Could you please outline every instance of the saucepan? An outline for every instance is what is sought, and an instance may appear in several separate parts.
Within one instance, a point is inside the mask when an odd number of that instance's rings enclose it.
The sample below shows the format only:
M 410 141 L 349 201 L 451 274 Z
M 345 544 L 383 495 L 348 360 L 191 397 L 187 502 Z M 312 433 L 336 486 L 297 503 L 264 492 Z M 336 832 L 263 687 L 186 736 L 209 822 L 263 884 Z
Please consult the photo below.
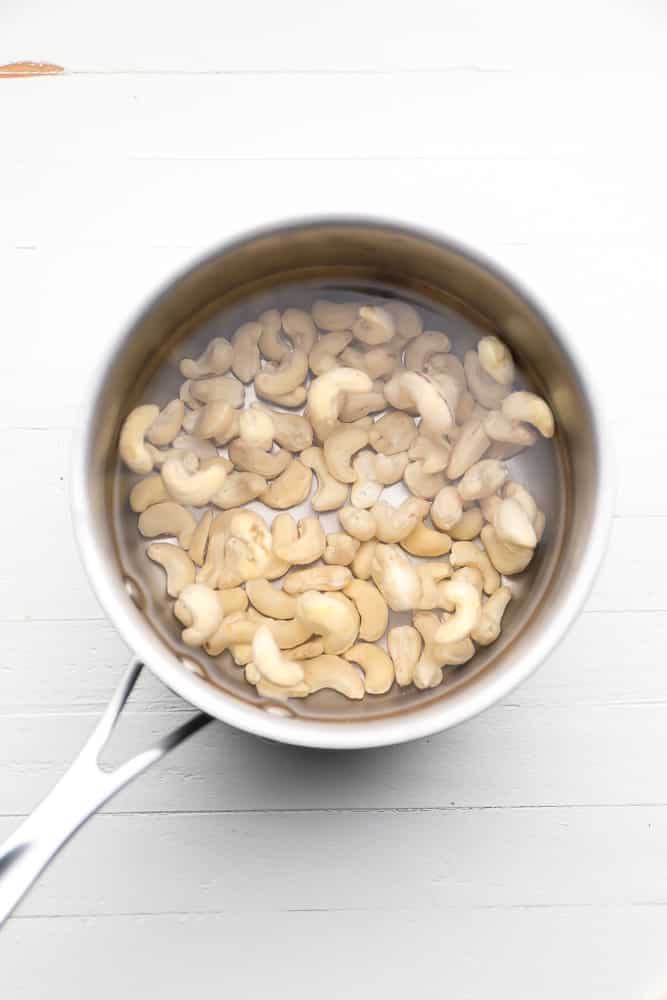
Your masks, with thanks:
M 305 747 L 340 750 L 383 746 L 418 739 L 461 723 L 499 700 L 534 671 L 563 636 L 583 604 L 602 557 L 610 523 L 612 499 L 610 448 L 592 387 L 570 341 L 532 297 L 494 265 L 450 239 L 409 226 L 362 218 L 324 218 L 278 225 L 241 236 L 213 251 L 163 287 L 112 345 L 98 369 L 75 449 L 71 487 L 73 521 L 83 561 L 100 603 L 136 655 L 87 745 L 57 786 L 5 845 L 0 854 L 0 921 L 7 916 L 46 864 L 79 826 L 113 794 L 213 718 L 262 738 Z M 515 461 L 530 463 L 531 482 L 538 483 L 547 526 L 543 545 L 519 581 L 500 639 L 479 653 L 437 688 L 421 691 L 403 688 L 352 703 L 333 692 L 321 692 L 295 705 L 264 700 L 229 667 L 213 670 L 180 641 L 179 632 L 137 542 L 136 519 L 127 506 L 129 482 L 117 459 L 119 430 L 130 409 L 148 398 L 162 404 L 174 396 L 184 345 L 204 347 L 214 323 L 218 335 L 234 329 L 231 320 L 247 319 L 247 307 L 294 304 L 294 295 L 308 296 L 314 290 L 334 299 L 349 291 L 394 294 L 416 304 L 435 303 L 462 338 L 480 330 L 496 332 L 510 346 L 525 381 L 548 401 L 556 418 L 556 437 Z M 199 712 L 143 753 L 110 773 L 98 767 L 98 757 L 144 665 Z M 223 330 L 215 317 L 223 313 L 230 321 Z

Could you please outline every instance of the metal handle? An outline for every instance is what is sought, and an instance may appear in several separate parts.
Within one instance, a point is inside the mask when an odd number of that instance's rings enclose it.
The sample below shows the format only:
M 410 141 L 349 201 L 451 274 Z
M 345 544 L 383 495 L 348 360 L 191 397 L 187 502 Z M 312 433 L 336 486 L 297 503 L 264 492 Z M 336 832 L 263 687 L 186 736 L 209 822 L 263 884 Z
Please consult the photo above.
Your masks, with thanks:
M 201 712 L 160 739 L 156 744 L 126 762 L 113 771 L 103 771 L 97 761 L 112 732 L 143 667 L 140 662 L 133 661 L 127 669 L 94 731 L 68 770 L 48 795 L 0 849 L 0 926 L 4 922 L 45 867 L 82 824 L 118 791 L 211 720 L 210 716 Z

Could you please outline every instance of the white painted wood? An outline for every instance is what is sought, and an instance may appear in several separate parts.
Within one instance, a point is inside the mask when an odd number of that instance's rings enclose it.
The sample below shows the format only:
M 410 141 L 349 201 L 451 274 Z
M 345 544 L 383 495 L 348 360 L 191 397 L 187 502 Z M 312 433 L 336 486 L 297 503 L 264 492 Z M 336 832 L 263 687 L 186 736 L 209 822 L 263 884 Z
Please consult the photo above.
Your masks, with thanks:
M 184 9 L 120 1 L 108 9 L 74 0 L 64 8 L 30 0 L 0 12 L 0 62 L 46 60 L 65 66 L 65 77 L 0 81 L 0 279 L 3 311 L 0 335 L 0 838 L 50 789 L 89 733 L 129 654 L 90 593 L 72 538 L 66 494 L 71 433 L 97 355 L 153 289 L 196 254 L 239 230 L 286 216 L 332 211 L 390 215 L 442 230 L 486 252 L 528 286 L 573 336 L 606 401 L 620 472 L 609 553 L 584 615 L 538 674 L 497 706 L 463 727 L 408 747 L 341 756 L 276 747 L 217 725 L 207 729 L 122 794 L 73 841 L 3 934 L 2 996 L 25 1000 L 51 995 L 181 997 L 197 988 L 242 995 L 434 997 L 657 998 L 667 991 L 664 956 L 667 690 L 664 666 L 667 635 L 664 304 L 667 146 L 659 123 L 667 81 L 663 55 L 667 10 L 662 4 L 561 3 L 552 10 L 520 0 L 506 4 L 418 1 L 410 6 L 342 3 L 332 11 L 298 0 L 259 8 L 194 0 Z M 111 747 L 111 762 L 137 750 L 185 716 L 187 705 L 144 675 Z

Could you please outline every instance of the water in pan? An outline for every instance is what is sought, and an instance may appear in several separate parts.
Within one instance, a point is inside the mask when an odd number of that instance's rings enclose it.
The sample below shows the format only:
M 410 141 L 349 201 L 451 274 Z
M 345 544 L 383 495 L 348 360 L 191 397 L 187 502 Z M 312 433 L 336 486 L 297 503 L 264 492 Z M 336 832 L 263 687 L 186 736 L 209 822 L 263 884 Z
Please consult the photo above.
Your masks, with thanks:
M 558 557 L 566 516 L 562 507 L 564 467 L 557 441 L 539 440 L 536 445 L 509 461 L 510 476 L 527 486 L 546 515 L 547 529 L 529 569 L 509 581 L 514 596 L 505 615 L 501 637 L 489 647 L 479 649 L 472 661 L 447 673 L 442 686 L 426 691 L 394 686 L 385 696 L 368 695 L 359 703 L 325 690 L 302 700 L 293 699 L 279 707 L 258 697 L 228 653 L 214 659 L 181 643 L 179 625 L 172 613 L 173 601 L 165 596 L 163 571 L 144 555 L 148 542 L 137 533 L 137 517 L 129 510 L 128 495 L 137 478 L 118 463 L 114 484 L 113 500 L 119 558 L 126 576 L 133 581 L 133 592 L 139 592 L 139 605 L 163 640 L 180 662 L 228 694 L 271 711 L 314 720 L 347 721 L 377 717 L 413 709 L 440 698 L 484 670 L 490 669 L 535 611 L 544 594 Z M 214 336 L 231 336 L 241 323 L 254 319 L 267 308 L 285 309 L 290 306 L 308 309 L 317 298 L 378 303 L 387 298 L 399 298 L 418 307 L 426 330 L 444 330 L 452 340 L 452 350 L 459 358 L 492 328 L 458 303 L 380 282 L 340 278 L 286 281 L 245 296 L 232 303 L 216 304 L 174 336 L 169 330 L 169 352 L 148 378 L 136 402 L 152 402 L 163 406 L 177 395 L 183 380 L 178 365 L 182 357 L 198 357 Z M 542 390 L 533 373 L 523 370 L 518 357 L 516 386 Z M 410 495 L 402 483 L 385 489 L 383 497 L 395 506 Z M 335 512 L 320 515 L 326 531 L 341 530 Z M 257 501 L 248 505 L 270 522 L 276 513 Z M 290 512 L 297 518 L 313 514 L 308 501 Z M 409 615 L 391 613 L 390 626 L 411 621 Z M 246 406 L 255 399 L 253 385 L 246 388 Z

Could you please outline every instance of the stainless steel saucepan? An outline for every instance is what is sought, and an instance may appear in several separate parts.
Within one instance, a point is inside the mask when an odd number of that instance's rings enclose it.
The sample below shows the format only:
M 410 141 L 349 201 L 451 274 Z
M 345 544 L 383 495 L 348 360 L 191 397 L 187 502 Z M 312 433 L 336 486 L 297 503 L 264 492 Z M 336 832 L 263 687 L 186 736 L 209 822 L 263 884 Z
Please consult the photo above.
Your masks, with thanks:
M 127 783 L 208 722 L 214 718 L 262 737 L 295 745 L 342 750 L 387 745 L 416 739 L 458 724 L 496 702 L 529 675 L 561 639 L 581 607 L 603 555 L 610 521 L 612 497 L 609 449 L 592 389 L 569 341 L 531 297 L 494 266 L 448 239 L 409 227 L 370 220 L 325 218 L 281 225 L 245 235 L 215 250 L 163 288 L 112 346 L 98 371 L 75 452 L 71 490 L 73 519 L 84 563 L 100 603 L 136 655 L 93 735 L 66 775 L 0 851 L 0 921 L 6 917 L 43 868 L 83 821 Z M 527 482 L 547 515 L 547 532 L 529 569 L 512 583 L 517 594 L 505 617 L 502 636 L 434 690 L 397 689 L 353 703 L 327 691 L 283 708 L 260 698 L 231 664 L 209 664 L 181 644 L 177 625 L 163 598 L 163 584 L 156 567 L 148 567 L 126 500 L 132 480 L 117 464 L 118 429 L 130 409 L 143 399 L 165 404 L 179 389 L 177 359 L 204 346 L 223 316 L 226 333 L 270 304 L 298 305 L 294 295 L 312 299 L 315 288 L 319 297 L 337 298 L 346 292 L 395 294 L 436 312 L 462 341 L 493 329 L 511 346 L 524 382 L 546 397 L 556 417 L 557 436 L 513 460 L 513 474 Z M 200 713 L 113 773 L 103 772 L 96 761 L 144 664 Z

